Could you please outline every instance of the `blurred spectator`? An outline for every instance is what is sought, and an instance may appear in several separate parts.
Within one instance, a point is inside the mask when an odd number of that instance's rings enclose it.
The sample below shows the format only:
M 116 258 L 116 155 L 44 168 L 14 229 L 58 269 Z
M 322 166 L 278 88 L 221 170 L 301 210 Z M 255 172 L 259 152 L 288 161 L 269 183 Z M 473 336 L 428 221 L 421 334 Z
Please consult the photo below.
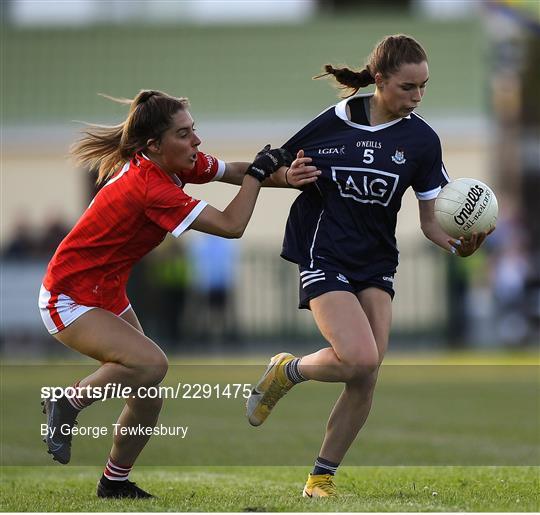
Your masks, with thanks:
M 448 276 L 449 298 L 449 341 L 452 346 L 461 347 L 469 343 L 477 345 L 514 345 L 531 343 L 538 340 L 538 314 L 531 299 L 530 290 L 532 285 L 533 271 L 526 232 L 517 205 L 507 196 L 501 194 L 499 198 L 500 213 L 496 231 L 486 240 L 486 250 L 478 252 L 467 260 L 449 258 Z
M 202 233 L 196 235 L 190 240 L 189 251 L 190 263 L 192 271 L 192 287 L 196 296 L 197 310 L 198 334 L 202 336 L 208 335 L 213 341 L 236 338 L 236 322 L 233 304 L 233 293 L 236 269 L 238 262 L 238 242 Z
M 16 261 L 29 260 L 35 257 L 36 249 L 36 244 L 31 225 L 28 219 L 24 215 L 20 215 L 15 223 L 12 239 L 8 242 L 3 250 L 2 255 L 3 259 Z
M 525 302 L 525 289 L 528 276 L 529 264 L 524 253 L 521 249 L 505 248 L 495 257 L 493 269 L 493 290 L 497 308 L 497 328 L 499 339 L 506 344 L 514 344 L 526 342 L 529 331 Z
M 451 255 L 448 258 L 448 285 L 449 307 L 448 321 L 449 335 L 449 345 L 453 348 L 462 348 L 468 345 L 482 343 L 490 340 L 492 335 L 489 326 L 493 310 L 489 292 L 489 278 L 485 251 L 481 249 L 467 259 L 461 259 Z
M 19 215 L 18 219 L 16 220 L 12 238 L 6 245 L 2 253 L 3 259 L 15 261 L 42 260 L 50 259 L 60 242 L 65 236 L 69 230 L 60 217 L 55 217 L 48 220 L 43 228 L 33 227 L 26 215 Z
M 184 315 L 189 277 L 189 264 L 186 256 L 184 243 L 179 239 L 168 237 L 152 253 L 146 256 L 133 268 L 128 284 L 128 296 L 134 309 L 139 313 L 138 317 L 146 333 L 152 337 L 159 338 L 166 346 L 176 347 L 189 336 L 189 328 L 185 328 Z
M 468 287 L 465 299 L 464 310 L 466 322 L 467 323 L 465 336 L 469 344 L 478 345 L 488 345 L 492 346 L 494 342 L 493 319 L 495 308 L 491 293 L 489 262 L 488 254 L 485 249 L 481 249 L 467 260 L 462 260 L 462 262 L 467 269 L 468 279 Z
M 59 245 L 69 231 L 69 227 L 65 223 L 60 215 L 54 215 L 47 220 L 45 226 L 36 239 L 36 253 L 39 258 L 47 260 L 51 258 Z
M 530 328 L 525 296 L 527 283 L 532 274 L 525 231 L 516 206 L 507 198 L 502 198 L 500 203 L 501 207 L 497 229 L 490 238 L 491 258 L 491 283 L 496 312 L 495 325 L 498 340 L 505 344 L 514 344 L 525 343 L 530 335 Z
M 161 323 L 163 339 L 175 346 L 181 341 L 184 334 L 183 323 L 189 272 L 187 259 L 184 244 L 182 240 L 169 237 L 154 253 L 151 259 L 148 272 L 153 284 L 158 291 L 156 306 Z

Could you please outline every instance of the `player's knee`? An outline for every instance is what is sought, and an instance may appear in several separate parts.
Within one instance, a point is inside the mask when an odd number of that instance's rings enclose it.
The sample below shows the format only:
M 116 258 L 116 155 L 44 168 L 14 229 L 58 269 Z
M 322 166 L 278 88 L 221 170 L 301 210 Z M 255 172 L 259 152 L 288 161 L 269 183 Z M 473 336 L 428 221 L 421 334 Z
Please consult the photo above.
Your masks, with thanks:
M 362 381 L 370 377 L 376 373 L 379 367 L 379 362 L 378 355 L 375 351 L 370 353 L 355 353 L 344 357 L 342 360 L 348 381 Z
M 350 380 L 346 382 L 347 387 L 355 394 L 365 398 L 369 397 L 372 395 L 376 385 L 378 376 L 378 368 L 372 371 L 368 369 L 359 370 L 357 374 L 352 376 Z
M 159 384 L 165 377 L 167 373 L 168 369 L 168 361 L 165 355 L 160 355 L 162 356 L 156 357 L 155 362 L 151 363 L 150 369 L 152 384 Z
M 352 382 L 363 382 L 372 376 L 376 371 L 378 367 L 378 364 L 368 363 L 361 363 L 350 368 L 349 380 Z
M 168 370 L 168 361 L 166 356 L 162 353 L 156 353 L 146 360 L 145 363 L 138 367 L 139 381 L 142 386 L 158 385 L 164 378 Z

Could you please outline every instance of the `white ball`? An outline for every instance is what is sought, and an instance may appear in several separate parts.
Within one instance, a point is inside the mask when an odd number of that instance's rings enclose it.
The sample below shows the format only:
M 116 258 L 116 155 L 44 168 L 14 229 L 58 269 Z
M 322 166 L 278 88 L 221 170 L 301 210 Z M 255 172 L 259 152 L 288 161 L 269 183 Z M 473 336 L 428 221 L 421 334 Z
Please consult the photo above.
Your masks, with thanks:
M 435 201 L 435 216 L 440 226 L 446 233 L 455 238 L 463 237 L 468 238 L 474 232 L 487 232 L 495 226 L 498 214 L 498 203 L 493 191 L 485 184 L 475 179 L 467 178 L 460 178 L 449 183 L 442 189 Z

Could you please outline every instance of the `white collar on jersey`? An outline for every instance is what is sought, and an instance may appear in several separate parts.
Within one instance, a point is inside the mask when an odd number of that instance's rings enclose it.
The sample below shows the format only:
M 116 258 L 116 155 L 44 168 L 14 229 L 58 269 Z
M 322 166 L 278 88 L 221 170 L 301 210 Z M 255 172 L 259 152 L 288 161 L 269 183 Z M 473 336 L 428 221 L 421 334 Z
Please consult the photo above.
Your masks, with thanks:
M 401 121 L 403 118 L 399 118 L 386 123 L 374 126 L 368 126 L 359 124 L 353 122 L 348 118 L 346 108 L 349 101 L 355 98 L 373 96 L 373 93 L 363 93 L 347 98 L 336 104 L 335 108 L 335 112 L 338 117 L 346 122 L 350 126 L 371 132 L 379 131 L 395 124 Z M 409 115 L 404 118 L 409 119 L 412 117 Z

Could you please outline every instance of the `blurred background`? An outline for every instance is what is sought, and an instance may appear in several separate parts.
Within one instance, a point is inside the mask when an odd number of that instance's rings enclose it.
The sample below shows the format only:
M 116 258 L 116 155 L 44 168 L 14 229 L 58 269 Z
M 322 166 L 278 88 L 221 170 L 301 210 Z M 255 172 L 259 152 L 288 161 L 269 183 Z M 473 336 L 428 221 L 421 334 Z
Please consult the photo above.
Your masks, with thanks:
M 417 202 L 411 190 L 406 195 L 398 226 L 400 255 L 391 346 L 398 349 L 497 348 L 537 347 L 539 339 L 540 305 L 540 98 L 540 5 L 538 1 L 389 0 L 378 3 L 348 0 L 163 1 L 159 0 L 6 0 L 2 1 L 1 77 L 1 341 L 4 355 L 53 355 L 61 350 L 43 327 L 37 308 L 37 295 L 47 261 L 93 197 L 94 174 L 74 167 L 67 150 L 81 128 L 80 121 L 115 124 L 124 119 L 125 109 L 97 95 L 132 97 L 141 89 L 158 89 L 190 99 L 203 150 L 227 161 L 249 161 L 264 144 L 280 145 L 317 114 L 337 100 L 336 91 L 325 81 L 311 81 L 326 62 L 361 67 L 374 45 L 387 34 L 408 33 L 421 41 L 430 58 L 430 83 L 419 111 L 441 136 L 446 167 L 452 177 L 475 177 L 488 183 L 498 195 L 500 211 L 499 225 L 482 250 L 466 261 L 445 254 L 425 240 L 419 228 Z M 170 351 L 180 353 L 268 352 L 275 349 L 302 352 L 321 340 L 309 313 L 298 309 L 297 268 L 279 257 L 285 222 L 296 191 L 267 189 L 262 192 L 252 220 L 242 240 L 227 241 L 190 231 L 177 240 L 170 237 L 134 269 L 129 288 L 130 299 L 148 335 Z M 188 186 L 187 192 L 223 209 L 237 191 L 230 185 Z

